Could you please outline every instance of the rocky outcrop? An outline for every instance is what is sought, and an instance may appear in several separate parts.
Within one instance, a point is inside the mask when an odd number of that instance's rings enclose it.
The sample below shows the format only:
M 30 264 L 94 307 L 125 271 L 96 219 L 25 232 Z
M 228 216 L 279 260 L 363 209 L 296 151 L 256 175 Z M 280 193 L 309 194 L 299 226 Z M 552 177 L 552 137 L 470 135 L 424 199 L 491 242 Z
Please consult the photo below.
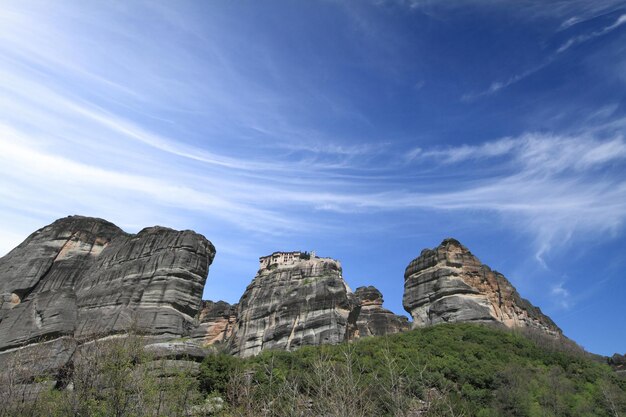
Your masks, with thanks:
M 356 326 L 358 330 L 356 337 L 381 336 L 402 332 L 410 329 L 410 325 L 407 317 L 394 314 L 393 312 L 382 307 L 383 303 L 383 297 L 380 291 L 371 285 L 366 287 L 360 287 L 355 290 L 355 295 L 358 301 L 358 315 L 356 321 Z
M 232 353 L 244 357 L 257 354 L 266 349 L 293 350 L 304 345 L 314 345 L 338 343 L 348 338 L 348 317 L 357 304 L 356 299 L 342 278 L 341 264 L 336 260 L 312 256 L 308 259 L 297 257 L 288 261 L 267 264 L 261 268 L 240 299 L 238 317 L 230 347 Z
M 195 319 L 200 306 L 202 293 L 209 267 L 215 254 L 214 246 L 204 237 L 191 231 L 177 231 L 162 227 L 152 227 L 141 230 L 138 234 L 128 234 L 106 220 L 71 215 L 35 232 L 16 248 L 0 260 L 0 353 L 0 362 L 24 356 L 27 350 L 36 351 L 42 369 L 54 370 L 63 366 L 82 342 L 131 330 L 149 337 L 166 338 L 190 336 L 196 325 Z
M 409 329 L 408 320 L 384 308 L 382 295 L 375 287 L 360 287 L 354 294 L 343 280 L 340 261 L 305 252 L 277 252 L 260 258 L 260 269 L 237 305 L 201 300 L 204 284 L 216 250 L 209 241 L 192 231 L 177 231 L 162 227 L 145 228 L 136 235 L 126 233 L 111 223 L 101 219 L 73 216 L 58 221 L 35 232 L 0 261 L 0 367 L 19 357 L 37 357 L 32 365 L 38 372 L 51 373 L 63 368 L 87 341 L 104 338 L 131 330 L 146 338 L 146 349 L 158 358 L 176 360 L 185 357 L 197 360 L 207 354 L 206 346 L 220 344 L 237 356 L 252 356 L 266 349 L 292 350 L 305 345 L 332 344 L 363 337 L 393 334 Z M 418 326 L 450 321 L 500 322 L 509 327 L 537 328 L 549 334 L 560 335 L 560 329 L 538 309 L 522 298 L 503 276 L 484 265 L 456 240 L 448 239 L 434 250 L 426 250 L 406 268 L 404 304 Z
M 453 239 L 446 239 L 435 249 L 426 249 L 407 266 L 404 276 L 405 280 L 403 304 L 406 311 L 410 313 L 414 321 L 414 326 L 423 326 L 445 322 L 469 321 L 474 322 L 497 322 L 509 327 L 523 327 L 536 329 L 551 335 L 562 335 L 561 331 L 551 319 L 543 314 L 540 309 L 521 297 L 509 281 L 501 274 L 482 264 L 465 246 Z
M 225 343 L 232 337 L 233 331 L 237 318 L 237 304 L 233 305 L 223 301 L 216 302 L 204 300 L 198 316 L 199 323 L 191 336 L 203 345 L 212 345 L 218 343 Z
M 102 219 L 70 216 L 36 231 L 20 245 L 0 260 L 0 364 L 37 356 L 37 373 L 53 373 L 65 366 L 85 342 L 131 331 L 144 336 L 147 351 L 159 358 L 178 359 L 185 357 L 196 359 L 207 353 L 203 347 L 220 343 L 237 355 L 251 356 L 265 349 L 293 350 L 300 346 L 336 343 L 361 337 L 395 333 L 408 328 L 407 321 L 382 307 L 382 295 L 374 287 L 362 287 L 355 296 L 343 280 L 339 261 L 304 252 L 278 252 L 260 259 L 261 269 L 236 306 L 224 302 L 200 301 L 209 266 L 215 254 L 213 245 L 203 237 L 191 231 L 177 231 L 162 227 L 147 228 L 133 235 Z
M 607 359 L 608 363 L 615 371 L 619 375 L 626 378 L 626 354 L 622 355 L 616 353 L 611 357 Z
M 0 306 L 0 351 L 45 339 L 54 338 L 66 335 L 73 335 L 76 327 L 78 312 L 75 287 L 85 273 L 92 265 L 94 259 L 116 238 L 125 238 L 126 234 L 114 225 L 106 221 L 77 217 L 70 217 L 58 221 L 35 232 L 16 248 L 0 260 L 0 296 L 4 301 Z
M 360 287 L 354 294 L 342 277 L 341 263 L 334 259 L 317 257 L 314 252 L 276 252 L 271 255 L 261 257 L 259 271 L 240 299 L 236 313 L 237 318 L 229 344 L 230 351 L 234 354 L 245 357 L 257 354 L 266 349 L 293 350 L 305 345 L 334 344 L 363 337 L 388 335 L 409 329 L 408 319 L 383 308 L 382 294 L 374 287 Z M 221 317 L 216 322 L 232 321 L 233 309 L 225 305 L 217 309 L 220 313 L 207 315 L 213 317 Z M 213 333 L 222 338 L 221 325 Z

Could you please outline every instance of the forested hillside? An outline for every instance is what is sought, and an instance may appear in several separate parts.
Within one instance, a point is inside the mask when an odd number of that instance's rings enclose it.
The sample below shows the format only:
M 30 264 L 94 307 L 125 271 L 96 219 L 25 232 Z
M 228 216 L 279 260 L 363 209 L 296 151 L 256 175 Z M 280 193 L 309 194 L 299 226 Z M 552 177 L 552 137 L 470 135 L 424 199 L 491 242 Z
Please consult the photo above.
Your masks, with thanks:
M 473 324 L 443 324 L 391 336 L 362 339 L 352 343 L 302 348 L 294 352 L 266 351 L 255 357 L 243 359 L 220 353 L 207 357 L 199 367 L 183 366 L 184 361 L 156 360 L 142 350 L 141 335 L 100 342 L 67 372 L 63 386 L 49 389 L 24 402 L 24 392 L 19 390 L 19 376 L 13 372 L 10 380 L 2 381 L 3 407 L 1 416 L 209 416 L 415 416 L 620 416 L 626 411 L 626 380 L 621 378 L 605 363 L 606 359 L 588 354 L 572 343 L 532 333 L 522 333 Z M 30 382 L 45 383 L 45 379 Z

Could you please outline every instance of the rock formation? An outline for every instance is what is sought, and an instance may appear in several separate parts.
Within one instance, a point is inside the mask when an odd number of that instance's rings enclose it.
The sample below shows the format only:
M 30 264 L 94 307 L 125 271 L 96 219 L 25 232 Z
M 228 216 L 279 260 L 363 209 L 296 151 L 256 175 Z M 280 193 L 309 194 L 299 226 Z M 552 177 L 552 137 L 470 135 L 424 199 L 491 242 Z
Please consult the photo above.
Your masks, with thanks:
M 607 359 L 608 363 L 615 371 L 619 375 L 626 378 L 626 354 L 621 355 L 616 353 L 611 357 Z
M 240 299 L 238 318 L 231 344 L 232 353 L 243 357 L 254 355 L 266 349 L 292 350 L 300 346 L 338 343 L 347 339 L 348 317 L 356 305 L 356 300 L 342 278 L 342 269 L 339 262 L 332 259 L 313 256 L 308 259 L 299 256 L 290 260 L 280 261 L 263 266 L 263 258 L 261 258 L 261 268 Z
M 218 343 L 225 343 L 232 337 L 233 331 L 237 318 L 237 304 L 233 305 L 223 301 L 216 302 L 205 300 L 202 304 L 198 317 L 199 324 L 192 334 L 193 338 L 198 340 L 203 345 L 210 345 Z
M 167 338 L 189 336 L 195 327 L 195 318 L 200 306 L 202 293 L 209 267 L 215 254 L 214 246 L 204 237 L 191 231 L 178 231 L 161 227 L 145 228 L 135 235 L 126 233 L 111 223 L 101 219 L 73 216 L 58 220 L 35 232 L 16 248 L 0 260 L 0 362 L 8 360 L 17 353 L 23 354 L 25 349 L 36 349 L 40 371 L 54 371 L 69 361 L 77 346 L 86 341 L 130 330 L 154 338 Z
M 207 354 L 206 346 L 220 343 L 234 355 L 252 356 L 266 349 L 292 350 L 304 345 L 333 344 L 362 337 L 392 334 L 409 329 L 408 319 L 383 308 L 382 294 L 375 287 L 360 287 L 354 294 L 343 280 L 340 261 L 303 252 L 278 252 L 260 258 L 260 269 L 237 305 L 201 300 L 204 284 L 216 250 L 208 240 L 192 231 L 178 231 L 161 227 L 147 228 L 133 235 L 102 219 L 72 216 L 57 221 L 35 232 L 0 261 L 0 366 L 29 350 L 38 359 L 31 365 L 40 373 L 53 373 L 68 364 L 86 342 L 133 330 L 145 337 L 146 349 L 157 357 L 172 360 L 186 357 L 197 360 Z M 406 268 L 404 304 L 418 326 L 450 321 L 501 322 L 507 326 L 536 328 L 557 336 L 561 330 L 538 309 L 522 298 L 503 276 L 484 265 L 456 240 L 448 239 L 434 250 L 426 250 Z
M 408 329 L 408 318 L 397 316 L 390 311 L 382 308 L 382 294 L 373 287 L 362 287 L 354 294 L 344 281 L 340 262 L 330 258 L 322 258 L 302 252 L 276 252 L 271 255 L 260 258 L 260 268 L 257 274 L 240 299 L 236 323 L 230 343 L 230 349 L 233 354 L 246 357 L 257 354 L 266 349 L 292 350 L 305 345 L 334 344 L 361 337 L 391 334 Z
M 469 250 L 454 239 L 446 239 L 435 249 L 426 249 L 407 266 L 405 273 L 405 289 L 403 303 L 405 310 L 410 313 L 416 327 L 446 322 L 470 321 L 475 322 L 497 322 L 509 327 L 525 327 L 540 330 L 551 335 L 562 335 L 561 331 L 551 319 L 543 314 L 540 309 L 521 297 L 509 281 L 501 274 L 482 264 Z
M 393 312 L 382 307 L 383 303 L 383 297 L 380 291 L 371 285 L 366 287 L 360 287 L 355 290 L 355 294 L 358 300 L 359 308 L 356 324 L 358 331 L 357 337 L 380 336 L 402 332 L 410 329 L 410 325 L 408 321 L 407 317 L 394 314 Z

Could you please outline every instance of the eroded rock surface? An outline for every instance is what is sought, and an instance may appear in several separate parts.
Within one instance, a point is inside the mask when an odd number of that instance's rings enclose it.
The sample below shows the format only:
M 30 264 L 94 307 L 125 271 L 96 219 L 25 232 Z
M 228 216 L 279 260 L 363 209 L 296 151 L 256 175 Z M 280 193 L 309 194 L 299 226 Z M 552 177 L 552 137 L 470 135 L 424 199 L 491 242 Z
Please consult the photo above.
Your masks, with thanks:
M 445 322 L 473 321 L 478 322 L 499 322 L 510 328 L 517 327 L 533 328 L 554 336 L 561 335 L 561 331 L 551 319 L 543 314 L 540 309 L 521 297 L 509 281 L 501 274 L 484 265 L 464 246 L 455 239 L 446 239 L 435 249 L 426 249 L 407 266 L 405 273 L 405 288 L 403 301 L 404 309 L 412 315 L 415 326 L 423 326 Z
M 42 339 L 55 338 L 65 335 L 73 335 L 76 327 L 78 313 L 75 286 L 85 275 L 95 260 L 114 239 L 128 236 L 120 229 L 107 221 L 74 216 L 59 220 L 35 232 L 8 254 L 0 259 L 0 295 L 4 301 L 0 306 L 0 350 L 23 345 Z
M 209 266 L 215 254 L 215 249 L 205 238 L 191 231 L 177 231 L 162 227 L 151 227 L 142 230 L 136 235 L 129 235 L 116 239 L 97 257 L 83 278 L 76 283 L 76 293 L 78 312 L 76 336 L 81 338 L 133 329 L 143 334 L 182 336 L 189 335 L 194 328 L 194 320 L 199 308 Z
M 234 327 L 237 319 L 237 304 L 232 305 L 224 301 L 212 302 L 214 301 L 204 300 L 198 316 L 199 323 L 192 335 L 194 339 L 199 340 L 202 345 L 209 345 L 228 342 L 232 336 Z
M 334 344 L 363 337 L 387 335 L 409 329 L 408 319 L 383 308 L 382 294 L 374 287 L 360 287 L 354 294 L 342 278 L 342 269 L 339 261 L 329 258 L 321 258 L 305 252 L 276 252 L 260 259 L 260 268 L 257 274 L 242 296 L 236 311 L 236 322 L 228 347 L 233 354 L 246 357 L 257 354 L 266 349 L 293 350 L 305 345 Z M 227 312 L 207 315 L 212 317 L 219 316 L 221 320 L 232 319 L 233 310 L 223 306 L 217 310 Z M 222 337 L 219 326 L 215 333 Z
M 372 286 L 358 287 L 355 292 L 359 305 L 359 310 L 356 322 L 358 333 L 355 337 L 382 336 L 402 332 L 410 329 L 410 325 L 407 317 L 395 314 L 391 311 L 383 308 L 383 297 L 380 291 Z
M 344 281 L 340 262 L 329 258 L 320 258 L 313 255 L 308 259 L 297 257 L 293 258 L 283 257 L 279 262 L 262 264 L 267 257 L 261 258 L 261 268 L 240 299 L 238 319 L 231 343 L 231 350 L 233 354 L 246 357 L 257 354 L 267 349 L 293 350 L 301 346 L 339 343 L 348 338 L 348 317 L 357 304 L 356 299 Z
M 59 220 L 35 232 L 10 253 L 0 259 L 0 363 L 9 363 L 17 357 L 38 356 L 41 367 L 51 371 L 64 365 L 70 358 L 77 345 L 85 341 L 131 330 L 149 337 L 181 337 L 190 336 L 195 327 L 203 289 L 209 267 L 215 254 L 214 246 L 204 237 L 191 231 L 177 231 L 162 227 L 145 228 L 135 235 L 126 233 L 111 223 L 101 219 L 78 216 L 71 216 Z

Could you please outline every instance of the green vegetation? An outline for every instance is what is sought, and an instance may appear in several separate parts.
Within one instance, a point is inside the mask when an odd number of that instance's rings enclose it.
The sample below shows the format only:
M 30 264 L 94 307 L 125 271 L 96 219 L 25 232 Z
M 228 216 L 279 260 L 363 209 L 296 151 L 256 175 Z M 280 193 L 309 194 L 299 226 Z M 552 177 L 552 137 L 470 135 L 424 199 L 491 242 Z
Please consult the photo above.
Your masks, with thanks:
M 240 359 L 224 354 L 209 356 L 201 365 L 183 361 L 156 360 L 143 352 L 141 338 L 132 336 L 117 340 L 93 343 L 90 349 L 84 349 L 67 375 L 64 388 L 49 388 L 25 402 L 19 400 L 20 385 L 3 383 L 0 390 L 13 392 L 3 398 L 0 416 L 210 416 L 303 416 L 353 417 L 378 416 L 408 417 L 421 416 L 623 416 L 626 410 L 626 380 L 621 379 L 607 366 L 570 343 L 557 343 L 552 339 L 535 334 L 524 334 L 469 324 L 447 324 L 387 337 L 364 339 L 354 343 L 331 346 L 304 347 L 295 352 L 267 351 L 254 358 Z M 46 378 L 34 380 L 45 384 Z
M 36 377 L 33 381 L 28 379 L 28 369 L 10 364 L 9 368 L 0 375 L 0 417 L 33 416 L 60 417 L 73 416 L 77 417 L 176 416 L 190 415 L 189 410 L 204 399 L 199 389 L 197 377 L 192 376 L 190 362 L 159 360 L 144 352 L 142 338 L 135 335 L 127 335 L 122 337 L 95 341 L 84 345 L 76 352 L 71 366 L 61 371 L 62 375 Z M 17 358 L 16 362 L 32 363 L 38 359 L 36 351 L 33 357 Z M 61 376 L 62 387 L 44 383 Z
M 607 365 L 598 362 L 571 343 L 557 344 L 551 339 L 535 335 L 528 335 L 468 324 L 435 326 L 385 338 L 368 338 L 352 344 L 335 346 L 305 347 L 293 353 L 267 351 L 256 357 L 234 362 L 227 355 L 205 359 L 203 369 L 215 369 L 222 360 L 231 375 L 226 385 L 223 376 L 214 384 L 210 381 L 215 372 L 203 372 L 203 386 L 214 386 L 217 393 L 225 398 L 230 407 L 222 416 L 290 416 L 294 415 L 363 416 L 592 416 L 620 416 L 626 409 L 626 382 L 615 375 Z

